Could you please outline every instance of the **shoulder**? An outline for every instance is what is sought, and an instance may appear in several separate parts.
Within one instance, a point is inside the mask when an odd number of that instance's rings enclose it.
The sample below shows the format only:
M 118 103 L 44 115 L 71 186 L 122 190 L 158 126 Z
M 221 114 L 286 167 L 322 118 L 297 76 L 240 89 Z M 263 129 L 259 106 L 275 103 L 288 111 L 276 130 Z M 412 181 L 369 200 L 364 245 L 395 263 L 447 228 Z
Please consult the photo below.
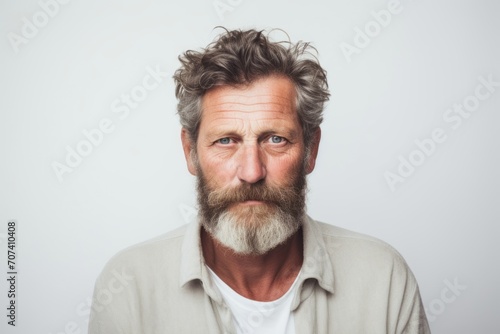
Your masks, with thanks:
M 133 274 L 143 272 L 147 272 L 151 268 L 168 265 L 179 261 L 181 247 L 187 227 L 187 224 L 174 230 L 153 238 L 128 247 L 118 252 L 107 262 L 102 271 L 101 276 L 109 275 L 114 270 L 126 270 Z
M 314 221 L 317 225 L 320 231 L 325 242 L 334 242 L 339 244 L 348 246 L 351 245 L 355 247 L 364 247 L 368 248 L 372 250 L 379 249 L 380 251 L 399 254 L 393 247 L 384 241 L 374 237 L 329 224 L 322 222 Z
M 310 219 L 308 228 L 316 234 L 316 240 L 322 247 L 326 256 L 321 257 L 323 265 L 333 271 L 335 293 L 331 295 L 332 305 L 338 305 L 337 313 L 344 310 L 357 309 L 363 317 L 377 316 L 376 321 L 383 318 L 388 327 L 387 332 L 401 333 L 412 332 L 427 333 L 428 329 L 416 279 L 401 254 L 390 245 L 382 240 L 366 235 Z M 335 300 L 343 302 L 335 304 Z M 424 330 L 417 330 L 423 326 Z M 358 306 L 365 305 L 364 309 Z
M 361 266 L 368 269 L 375 268 L 379 270 L 384 267 L 392 271 L 395 270 L 401 272 L 408 272 L 409 269 L 404 259 L 396 249 L 387 243 L 374 237 L 321 222 L 315 221 L 311 219 L 311 224 L 315 225 L 324 245 L 334 264 L 343 264 L 354 268 Z
M 186 297 L 180 295 L 179 282 L 180 270 L 183 245 L 190 225 L 186 225 L 177 229 L 154 238 L 126 248 L 115 255 L 107 262 L 96 280 L 90 318 L 89 333 L 143 333 L 145 315 L 155 317 L 160 312 L 168 313 L 180 304 L 179 299 Z
M 334 274 L 337 289 L 337 293 L 343 294 L 338 290 L 351 291 L 363 291 L 367 296 L 372 289 L 379 291 L 390 291 L 395 299 L 402 300 L 408 298 L 414 298 L 418 293 L 418 288 L 416 280 L 411 270 L 403 257 L 397 250 L 387 243 L 377 238 L 320 222 L 312 221 L 310 223 L 317 232 L 319 242 L 323 244 L 324 250 L 327 256 L 323 257 L 323 261 L 327 261 Z

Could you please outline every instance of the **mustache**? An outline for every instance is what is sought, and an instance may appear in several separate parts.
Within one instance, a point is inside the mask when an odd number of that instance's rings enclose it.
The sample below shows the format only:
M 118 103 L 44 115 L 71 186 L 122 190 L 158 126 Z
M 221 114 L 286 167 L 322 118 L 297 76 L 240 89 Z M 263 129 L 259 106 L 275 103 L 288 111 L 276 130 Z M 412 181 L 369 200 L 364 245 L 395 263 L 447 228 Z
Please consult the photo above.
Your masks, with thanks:
M 233 204 L 246 201 L 261 201 L 277 205 L 288 206 L 294 203 L 292 199 L 300 190 L 293 186 L 281 187 L 270 186 L 263 183 L 257 183 L 253 184 L 242 184 L 236 187 L 223 189 L 212 190 L 204 193 L 208 194 L 207 199 L 207 204 L 214 208 L 218 208 L 227 207 Z

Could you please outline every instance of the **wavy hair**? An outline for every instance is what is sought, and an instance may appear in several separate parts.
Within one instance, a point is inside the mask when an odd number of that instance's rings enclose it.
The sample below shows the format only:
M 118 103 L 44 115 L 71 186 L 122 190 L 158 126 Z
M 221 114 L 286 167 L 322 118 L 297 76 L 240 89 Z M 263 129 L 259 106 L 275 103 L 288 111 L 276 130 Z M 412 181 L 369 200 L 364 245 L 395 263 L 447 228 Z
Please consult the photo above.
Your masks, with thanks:
M 315 56 L 316 49 L 308 43 L 300 41 L 294 45 L 289 41 L 272 42 L 267 33 L 253 30 L 226 30 L 202 51 L 189 50 L 179 57 L 182 66 L 175 71 L 174 78 L 178 102 L 177 109 L 181 124 L 188 132 L 192 141 L 196 142 L 201 118 L 202 98 L 207 91 L 215 86 L 226 85 L 236 86 L 249 84 L 263 77 L 274 75 L 281 75 L 290 79 L 296 87 L 297 99 L 296 103 L 298 115 L 302 126 L 304 141 L 307 148 L 310 144 L 314 131 L 322 123 L 324 104 L 329 98 L 328 86 L 326 72 L 320 65 L 318 60 Z

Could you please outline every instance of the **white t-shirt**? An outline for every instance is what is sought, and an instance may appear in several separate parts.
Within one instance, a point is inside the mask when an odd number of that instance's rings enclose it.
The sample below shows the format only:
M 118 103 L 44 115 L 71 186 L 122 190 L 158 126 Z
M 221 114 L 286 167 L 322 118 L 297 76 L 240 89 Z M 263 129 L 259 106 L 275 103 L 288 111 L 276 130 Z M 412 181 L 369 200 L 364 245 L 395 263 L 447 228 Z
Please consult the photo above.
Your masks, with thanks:
M 216 275 L 211 269 L 207 267 L 216 285 L 220 291 L 225 302 L 232 312 L 235 326 L 238 334 L 295 334 L 295 328 L 293 315 L 291 312 L 291 306 L 293 298 L 295 294 L 298 275 L 291 287 L 285 294 L 275 301 L 267 302 L 262 302 L 249 299 L 242 296 L 237 293 Z

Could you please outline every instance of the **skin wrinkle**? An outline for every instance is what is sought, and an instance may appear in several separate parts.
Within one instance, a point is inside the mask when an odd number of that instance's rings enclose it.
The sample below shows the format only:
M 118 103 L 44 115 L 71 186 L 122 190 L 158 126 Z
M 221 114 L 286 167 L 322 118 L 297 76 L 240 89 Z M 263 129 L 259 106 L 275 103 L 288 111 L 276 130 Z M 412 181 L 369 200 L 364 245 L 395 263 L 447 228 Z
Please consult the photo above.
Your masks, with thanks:
M 237 292 L 244 296 L 257 300 L 273 300 L 279 298 L 288 288 L 298 273 L 302 262 L 302 239 L 300 228 L 305 208 L 305 175 L 313 170 L 318 145 L 314 146 L 310 158 L 305 158 L 306 151 L 302 131 L 302 126 L 295 108 L 296 92 L 294 85 L 287 77 L 265 77 L 245 87 L 221 86 L 208 91 L 202 101 L 202 116 L 196 143 L 192 142 L 186 129 L 182 133 L 183 146 L 190 172 L 198 177 L 200 213 L 202 224 L 202 243 L 206 264 Z M 283 141 L 271 141 L 272 136 L 283 137 Z M 227 143 L 220 142 L 220 138 L 228 138 Z M 236 249 L 247 250 L 237 254 Z M 319 144 L 319 129 L 316 138 Z M 226 247 L 225 240 L 231 240 Z
M 226 31 L 200 52 L 189 50 L 179 57 L 182 65 L 174 74 L 176 86 L 176 96 L 179 100 L 177 109 L 181 119 L 181 124 L 188 130 L 192 140 L 197 141 L 199 126 L 203 112 L 201 105 L 206 93 L 214 90 L 223 86 L 243 90 L 254 85 L 258 81 L 263 78 L 286 78 L 291 83 L 290 87 L 294 92 L 293 100 L 294 108 L 300 116 L 304 141 L 309 143 L 317 134 L 315 133 L 322 121 L 323 104 L 329 99 L 328 85 L 325 71 L 320 65 L 316 56 L 317 52 L 315 48 L 306 42 L 291 43 L 290 41 L 273 42 L 268 34 L 253 29 L 245 31 L 240 30 Z M 265 90 L 254 95 L 266 94 Z
M 228 112 L 209 108 L 208 105 L 214 105 L 221 98 L 225 100 L 232 99 L 236 96 L 241 97 L 240 89 L 235 88 L 231 88 L 224 94 L 220 94 L 222 87 L 218 87 L 212 91 L 207 92 L 204 101 L 204 113 L 200 127 L 198 146 L 201 142 L 206 147 L 211 147 L 204 156 L 200 151 L 200 162 L 203 167 L 205 159 L 216 159 L 217 156 L 225 156 L 216 151 L 223 149 L 218 144 L 214 145 L 215 140 L 225 137 L 230 137 L 236 133 L 236 138 L 240 139 L 242 148 L 247 149 L 256 143 L 263 132 L 267 133 L 272 132 L 288 140 L 290 147 L 287 151 L 281 158 L 284 164 L 291 153 L 301 149 L 295 148 L 295 142 L 301 142 L 295 138 L 287 138 L 290 131 L 276 133 L 278 129 L 282 129 L 284 124 L 289 128 L 300 129 L 298 118 L 295 112 L 290 112 L 293 108 L 292 102 L 295 92 L 293 88 L 285 78 L 277 79 L 283 87 L 282 91 L 277 91 L 272 94 L 259 94 L 262 90 L 266 91 L 270 88 L 267 86 L 251 90 L 251 95 L 247 98 L 256 101 L 260 100 L 255 96 L 266 96 L 266 103 L 269 96 L 289 96 L 281 100 L 290 102 L 283 106 L 279 106 L 272 111 L 258 111 L 248 114 L 237 112 Z M 255 86 L 245 87 L 244 92 L 248 92 Z M 263 123 L 269 123 L 264 130 L 260 128 Z M 206 103 L 206 101 L 215 101 L 215 103 Z M 224 148 L 223 150 L 231 150 L 231 148 Z M 238 150 L 234 149 L 235 155 Z M 283 84 L 284 80 L 288 85 Z M 264 147 L 262 151 L 267 151 Z M 213 99 L 214 95 L 218 98 Z M 249 134 L 255 134 L 250 137 Z M 253 154 L 254 148 L 251 148 Z M 229 134 L 225 131 L 230 131 Z
M 235 143 L 252 144 L 266 144 L 270 138 L 274 136 L 282 137 L 284 140 L 280 143 L 271 143 L 277 148 L 289 144 L 296 144 L 298 135 L 294 130 L 284 128 L 276 130 L 264 128 L 261 132 L 257 132 L 251 129 L 249 130 L 251 136 L 244 134 L 246 130 L 234 131 L 216 128 L 207 133 L 206 146 L 217 145 L 228 146 Z M 234 142 L 227 144 L 222 144 L 217 141 L 223 138 L 228 138 L 234 141 Z
M 285 142 L 282 146 L 287 144 L 294 145 L 297 141 L 297 131 L 289 128 L 291 126 L 282 126 L 274 125 L 278 122 L 285 123 L 290 120 L 290 114 L 289 110 L 293 110 L 294 106 L 293 99 L 276 94 L 254 94 L 251 96 L 246 96 L 232 91 L 230 95 L 218 95 L 223 87 L 219 87 L 207 93 L 203 100 L 203 109 L 214 111 L 215 115 L 210 119 L 209 130 L 203 145 L 208 146 L 217 145 L 217 139 L 228 137 L 237 141 L 241 145 L 249 146 L 253 145 L 264 146 L 264 139 L 269 135 L 276 135 L 285 138 Z M 202 117 L 201 127 L 206 121 L 206 117 Z M 210 97 L 217 95 L 217 100 L 213 101 Z M 293 115 L 294 123 L 298 121 L 298 117 Z M 276 146 L 276 150 L 280 152 L 280 147 Z M 245 87 L 243 90 L 248 91 L 249 87 Z M 263 128 L 263 124 L 265 123 L 267 128 Z M 266 125 L 271 122 L 271 126 Z

